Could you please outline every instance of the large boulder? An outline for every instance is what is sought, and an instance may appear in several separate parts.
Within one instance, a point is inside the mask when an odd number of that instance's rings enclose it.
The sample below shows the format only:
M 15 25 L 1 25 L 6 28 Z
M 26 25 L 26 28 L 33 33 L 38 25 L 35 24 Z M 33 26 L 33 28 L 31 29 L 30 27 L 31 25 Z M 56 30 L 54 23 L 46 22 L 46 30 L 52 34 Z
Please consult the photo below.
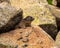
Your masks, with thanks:
M 30 48 L 54 48 L 55 47 L 54 42 L 54 40 L 50 37 L 52 36 L 50 36 L 43 30 L 39 27 L 38 26 L 34 26 L 32 27 L 28 27 L 24 29 L 20 28 L 22 29 L 19 29 L 13 30 L 7 33 L 0 34 L 0 48 L 2 46 L 6 46 L 8 48 L 9 48 L 8 46 L 12 46 L 10 48 L 15 47 L 16 48 L 27 48 L 25 47 Z M 3 48 L 4 47 L 2 47 L 2 48 Z
M 24 18 L 28 16 L 31 16 L 35 18 L 33 22 L 31 23 L 32 27 L 34 25 L 38 25 L 42 26 L 43 29 L 54 38 L 55 37 L 57 33 L 57 29 L 56 22 L 54 15 L 52 15 L 48 7 L 46 7 L 47 3 L 45 5 L 45 1 L 47 0 L 44 1 L 40 0 L 10 0 L 12 6 L 16 7 L 18 11 L 20 7 L 21 8 L 22 8 L 24 13 L 23 14 Z M 47 24 L 47 28 L 46 26 Z M 49 29 L 49 27 L 50 27 L 50 28 Z M 53 27 L 53 28 L 52 29 L 52 27 Z
M 21 9 L 19 10 L 17 10 L 17 9 L 13 7 L 9 4 L 5 2 L 1 2 L 3 3 L 0 3 L 0 33 L 7 31 L 8 31 L 14 28 L 14 26 L 20 22 L 22 18 L 22 13 L 23 13 Z
M 21 7 L 19 6 L 23 7 L 27 7 L 23 5 L 25 5 L 29 6 L 30 5 L 35 4 L 39 3 L 38 4 L 42 3 L 46 5 L 47 4 L 48 4 L 47 0 L 10 0 L 11 5 L 17 8 L 18 9 Z

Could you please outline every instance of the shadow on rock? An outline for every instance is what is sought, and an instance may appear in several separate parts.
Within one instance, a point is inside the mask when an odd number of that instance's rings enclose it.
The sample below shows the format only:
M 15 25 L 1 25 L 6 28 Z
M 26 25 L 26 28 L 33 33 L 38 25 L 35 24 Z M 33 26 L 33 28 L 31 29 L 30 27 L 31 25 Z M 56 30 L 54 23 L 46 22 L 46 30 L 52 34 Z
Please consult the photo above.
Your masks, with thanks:
M 23 11 L 19 12 L 14 16 L 14 17 L 9 20 L 7 24 L 0 28 L 0 34 L 3 33 L 8 32 L 15 29 L 15 27 L 19 22 L 20 24 L 21 19 L 22 21 L 23 15 Z
M 56 18 L 57 26 L 58 28 L 58 32 L 60 29 L 60 18 Z
M 57 31 L 57 27 L 52 24 L 41 24 L 43 25 L 38 25 L 44 30 L 55 40 L 56 36 L 58 32 Z
M 59 7 L 60 9 L 60 0 L 56 0 L 57 2 L 57 7 Z

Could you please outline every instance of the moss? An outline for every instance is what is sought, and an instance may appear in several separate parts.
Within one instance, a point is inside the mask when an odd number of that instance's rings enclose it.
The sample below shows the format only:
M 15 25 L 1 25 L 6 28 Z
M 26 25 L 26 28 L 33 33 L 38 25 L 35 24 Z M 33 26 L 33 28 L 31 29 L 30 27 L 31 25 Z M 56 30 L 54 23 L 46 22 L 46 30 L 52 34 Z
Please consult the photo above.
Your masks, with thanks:
M 52 1 L 54 0 L 47 0 L 48 4 L 52 5 Z

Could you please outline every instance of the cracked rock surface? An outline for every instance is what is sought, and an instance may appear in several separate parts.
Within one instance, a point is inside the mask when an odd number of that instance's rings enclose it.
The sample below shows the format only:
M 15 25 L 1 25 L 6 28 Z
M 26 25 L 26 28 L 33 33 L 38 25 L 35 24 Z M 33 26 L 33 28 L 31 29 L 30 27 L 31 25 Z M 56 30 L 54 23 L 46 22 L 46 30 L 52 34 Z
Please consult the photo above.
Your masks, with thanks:
M 24 47 L 29 48 L 50 48 L 56 46 L 54 44 L 54 40 L 44 31 L 39 27 L 37 26 L 33 26 L 35 27 L 28 27 L 24 29 L 18 29 L 11 31 L 8 33 L 6 33 L 0 34 L 0 44 L 2 44 L 6 46 L 12 46 L 9 48 L 13 47 L 16 48 L 14 47 L 19 48 L 26 48 Z M 2 46 L 2 48 L 3 48 L 3 47 Z

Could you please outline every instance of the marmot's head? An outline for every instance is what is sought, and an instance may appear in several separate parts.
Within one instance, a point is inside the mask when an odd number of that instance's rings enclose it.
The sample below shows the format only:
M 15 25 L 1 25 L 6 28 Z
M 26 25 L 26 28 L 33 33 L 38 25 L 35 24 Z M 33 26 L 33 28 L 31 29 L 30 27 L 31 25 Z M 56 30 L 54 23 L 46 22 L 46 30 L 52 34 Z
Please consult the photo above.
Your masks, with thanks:
M 33 21 L 35 19 L 33 17 L 29 16 L 28 16 L 23 20 L 29 21 Z

